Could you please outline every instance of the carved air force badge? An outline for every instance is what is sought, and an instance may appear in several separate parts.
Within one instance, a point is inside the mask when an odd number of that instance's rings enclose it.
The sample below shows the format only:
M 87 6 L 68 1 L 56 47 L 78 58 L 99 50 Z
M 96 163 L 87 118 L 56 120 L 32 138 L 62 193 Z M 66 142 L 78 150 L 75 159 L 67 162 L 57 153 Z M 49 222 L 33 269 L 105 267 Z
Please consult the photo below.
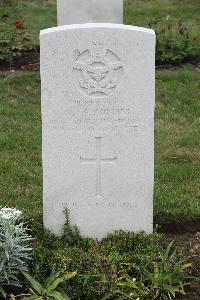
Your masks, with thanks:
M 92 47 L 82 52 L 78 50 L 75 51 L 73 69 L 76 78 L 80 89 L 85 93 L 89 95 L 100 97 L 105 96 L 111 94 L 118 85 L 122 76 L 123 72 L 123 65 L 118 56 L 114 53 L 106 48 L 104 44 L 100 42 L 93 42 Z

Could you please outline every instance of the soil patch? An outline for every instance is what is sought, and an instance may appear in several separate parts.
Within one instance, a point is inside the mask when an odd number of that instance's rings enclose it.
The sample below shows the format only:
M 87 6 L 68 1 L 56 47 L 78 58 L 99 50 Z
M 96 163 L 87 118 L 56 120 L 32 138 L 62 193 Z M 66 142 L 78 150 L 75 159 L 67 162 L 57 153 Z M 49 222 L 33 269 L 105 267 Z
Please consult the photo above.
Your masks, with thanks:
M 161 221 L 155 219 L 154 222 L 154 224 L 159 224 L 159 231 L 163 233 L 182 234 L 189 232 L 192 233 L 200 232 L 200 222 L 198 221 L 178 221 L 174 221 L 172 220 L 168 222 L 164 223 Z
M 0 61 L 0 71 L 15 70 L 22 70 L 28 71 L 39 70 L 40 60 L 40 47 L 38 46 L 33 49 L 34 50 L 28 51 L 22 51 L 12 59 L 12 62 L 3 61 Z M 200 56 L 194 60 L 190 61 L 186 60 L 181 62 L 177 62 L 173 64 L 170 64 L 162 63 L 158 61 L 156 63 L 156 69 L 176 69 L 180 67 L 185 64 L 190 64 L 198 68 L 200 67 Z
M 14 70 L 19 71 L 19 70 L 24 71 L 28 71 L 39 70 L 40 60 L 40 58 L 39 47 L 33 50 L 29 51 L 22 51 L 19 56 L 14 57 L 12 60 L 12 62 L 2 61 L 1 59 L 0 64 L 0 71 Z

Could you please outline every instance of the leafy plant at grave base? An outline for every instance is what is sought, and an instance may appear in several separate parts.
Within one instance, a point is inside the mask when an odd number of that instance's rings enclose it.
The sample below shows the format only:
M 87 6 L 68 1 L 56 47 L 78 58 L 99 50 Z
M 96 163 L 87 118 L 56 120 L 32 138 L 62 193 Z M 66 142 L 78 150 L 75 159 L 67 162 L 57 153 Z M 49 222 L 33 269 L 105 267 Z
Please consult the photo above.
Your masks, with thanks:
M 5 31 L 1 31 L 0 34 L 0 61 L 3 61 L 8 62 L 11 64 L 15 58 L 20 57 L 22 56 L 22 52 L 25 51 L 30 51 L 34 49 L 33 45 L 32 44 L 30 35 L 25 31 L 24 30 L 12 29 L 13 30 Z
M 77 226 L 73 226 L 70 224 L 70 220 L 68 208 L 64 210 L 65 218 L 65 222 L 63 228 L 63 237 L 67 243 L 71 244 L 72 245 L 82 242 L 84 242 L 90 239 L 83 238 L 80 233 L 79 228 Z
M 143 269 L 141 273 L 140 266 L 132 264 L 130 267 L 132 269 L 132 273 L 138 273 L 137 279 L 126 274 L 120 278 L 117 278 L 114 291 L 106 296 L 104 299 L 108 299 L 113 296 L 120 296 L 120 299 L 159 299 L 165 300 L 175 298 L 177 293 L 179 294 L 186 295 L 184 288 L 192 277 L 186 274 L 186 269 L 190 268 L 191 264 L 186 262 L 185 258 L 180 258 L 178 261 L 175 252 L 171 253 L 172 241 L 165 251 L 161 251 L 159 261 L 150 263 L 153 265 L 149 268 Z
M 156 62 L 159 64 L 178 64 L 186 62 L 197 62 L 200 57 L 200 33 L 195 33 L 189 32 L 189 29 L 181 21 L 176 24 L 166 24 L 161 27 L 157 30 L 158 25 L 157 21 L 152 21 L 149 25 L 150 28 L 154 28 L 157 37 L 156 52 Z
M 32 293 L 23 298 L 24 300 L 28 299 L 33 300 L 31 299 L 38 300 L 43 300 L 41 299 L 48 300 L 54 299 L 57 300 L 68 300 L 70 299 L 66 294 L 61 291 L 58 290 L 58 286 L 62 283 L 68 280 L 73 277 L 78 273 L 74 272 L 73 272 L 62 275 L 61 272 L 55 272 L 53 269 L 49 277 L 50 278 L 47 278 L 44 285 L 42 285 L 26 272 L 22 272 L 23 276 L 24 275 L 31 287 L 30 291 L 32 291 Z
M 81 237 L 77 228 L 72 226 L 69 221 L 69 214 L 67 213 L 67 219 L 63 236 L 57 237 L 46 230 L 38 235 L 38 243 L 34 246 L 33 253 L 33 259 L 30 263 L 30 269 L 33 276 L 40 282 L 51 273 L 53 266 L 63 274 L 77 270 L 77 276 L 73 277 L 72 280 L 61 283 L 62 290 L 73 299 L 97 299 L 129 299 L 160 299 L 164 300 L 173 298 L 173 294 L 179 294 L 184 293 L 184 288 L 188 283 L 190 279 L 187 275 L 187 270 L 191 265 L 186 263 L 186 259 L 180 251 L 172 251 L 172 244 L 170 244 L 166 250 L 162 248 L 160 240 L 161 236 L 156 233 L 149 235 L 142 233 L 135 234 L 128 231 L 128 233 L 121 231 L 109 235 L 101 241 L 96 241 L 92 239 Z
M 0 208 L 0 287 L 1 287 L 0 291 L 5 297 L 7 288 L 15 286 L 20 286 L 20 275 L 22 270 L 27 270 L 27 266 L 30 255 L 32 248 L 30 245 L 32 238 L 28 233 L 29 231 L 26 225 L 22 222 L 20 220 L 22 216 L 22 212 L 14 208 Z

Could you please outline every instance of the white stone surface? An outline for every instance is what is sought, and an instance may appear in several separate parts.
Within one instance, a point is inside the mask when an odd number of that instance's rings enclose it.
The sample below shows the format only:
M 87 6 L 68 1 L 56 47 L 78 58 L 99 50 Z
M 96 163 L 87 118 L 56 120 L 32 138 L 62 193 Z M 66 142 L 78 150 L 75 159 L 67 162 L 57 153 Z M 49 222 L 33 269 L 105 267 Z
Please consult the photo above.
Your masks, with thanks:
M 93 23 L 97 22 L 108 23 L 106 22 L 113 23 L 123 23 L 123 0 L 57 0 L 57 13 L 58 25 L 76 24 L 87 23 Z
M 44 225 L 56 233 L 60 233 L 64 222 L 64 216 L 63 211 L 66 206 L 69 210 L 71 222 L 79 227 L 83 235 L 101 239 L 109 232 L 121 229 L 126 230 L 151 232 L 153 227 L 154 137 L 154 103 L 155 35 L 152 30 L 124 25 L 102 24 L 87 24 L 83 25 L 64 26 L 41 31 L 41 65 L 42 99 L 43 162 L 43 179 Z

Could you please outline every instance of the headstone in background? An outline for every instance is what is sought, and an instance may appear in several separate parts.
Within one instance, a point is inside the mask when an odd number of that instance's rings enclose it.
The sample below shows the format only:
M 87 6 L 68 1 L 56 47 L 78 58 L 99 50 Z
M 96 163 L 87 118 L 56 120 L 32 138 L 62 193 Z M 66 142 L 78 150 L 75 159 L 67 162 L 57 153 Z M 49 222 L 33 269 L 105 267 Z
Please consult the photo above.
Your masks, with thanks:
M 154 141 L 154 102 L 155 36 L 154 31 L 142 28 L 122 25 L 102 24 L 87 24 L 66 26 L 41 31 L 41 66 L 43 141 L 44 223 L 46 227 L 52 230 L 56 233 L 60 233 L 64 220 L 64 207 L 69 209 L 71 222 L 78 226 L 83 235 L 95 238 L 102 238 L 108 233 L 119 229 L 134 231 L 144 230 L 151 233 L 153 226 Z
M 58 25 L 76 24 L 85 23 L 96 23 L 100 22 L 105 23 L 123 23 L 123 0 L 57 0 L 57 11 Z

